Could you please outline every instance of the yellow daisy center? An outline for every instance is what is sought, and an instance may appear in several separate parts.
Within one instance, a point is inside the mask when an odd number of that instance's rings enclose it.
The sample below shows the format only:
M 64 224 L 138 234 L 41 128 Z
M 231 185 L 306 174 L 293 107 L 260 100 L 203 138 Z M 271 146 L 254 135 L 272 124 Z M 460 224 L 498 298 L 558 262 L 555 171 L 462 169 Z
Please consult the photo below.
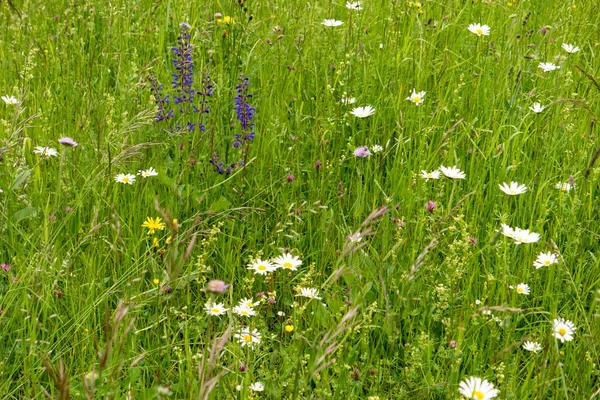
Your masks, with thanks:
M 544 263 L 546 265 L 550 265 L 550 260 L 545 260 Z
M 243 315 L 248 315 L 248 311 L 246 310 L 242 310 L 241 313 Z
M 483 35 L 483 30 L 481 28 L 477 28 L 479 29 L 476 29 L 476 32 L 481 35 L 482 33 Z M 483 398 L 482 396 L 481 398 Z
M 283 265 L 284 269 L 285 268 L 291 269 L 293 267 L 292 263 L 288 261 L 289 262 L 284 262 Z
M 246 342 L 252 342 L 252 336 L 248 334 L 247 334 L 243 336 L 243 340 Z
M 261 271 L 264 271 L 268 268 L 264 265 L 260 265 L 256 268 Z
M 212 308 L 211 311 L 212 313 L 216 313 L 215 314 L 220 312 L 221 310 L 218 308 Z
M 516 291 L 520 293 L 523 293 L 524 291 L 525 290 L 521 287 L 517 287 Z
M 482 392 L 475 390 L 472 392 L 472 396 L 471 396 L 473 399 L 482 400 L 486 397 L 485 396 Z
M 558 334 L 562 336 L 565 336 L 567 334 L 567 330 L 564 328 L 562 327 L 558 329 Z
M 421 98 L 417 96 L 415 96 L 414 98 L 413 96 L 413 100 L 416 104 L 417 103 L 421 101 Z
M 126 183 L 129 182 L 129 178 L 128 177 L 124 177 L 123 176 L 122 181 Z

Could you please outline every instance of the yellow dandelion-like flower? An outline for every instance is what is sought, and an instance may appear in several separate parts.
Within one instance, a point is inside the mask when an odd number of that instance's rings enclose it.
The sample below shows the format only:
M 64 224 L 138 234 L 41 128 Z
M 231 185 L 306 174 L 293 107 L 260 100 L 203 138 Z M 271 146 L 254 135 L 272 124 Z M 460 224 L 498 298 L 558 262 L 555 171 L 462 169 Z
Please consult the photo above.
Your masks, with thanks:
M 160 217 L 155 218 L 155 219 L 151 217 L 147 217 L 146 222 L 145 220 L 141 227 L 144 227 L 148 229 L 148 234 L 150 235 L 154 234 L 155 230 L 159 230 L 161 231 L 165 229 L 165 225 L 162 221 Z

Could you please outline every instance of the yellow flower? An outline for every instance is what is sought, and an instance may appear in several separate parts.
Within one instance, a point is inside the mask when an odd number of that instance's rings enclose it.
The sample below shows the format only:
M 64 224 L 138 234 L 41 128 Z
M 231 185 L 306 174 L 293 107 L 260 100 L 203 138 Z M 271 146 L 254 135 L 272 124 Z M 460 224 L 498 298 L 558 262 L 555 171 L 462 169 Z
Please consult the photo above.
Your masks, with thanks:
M 142 227 L 144 227 L 148 229 L 148 233 L 149 235 L 154 234 L 155 230 L 159 230 L 161 231 L 165 229 L 165 224 L 161 221 L 160 217 L 158 217 L 154 219 L 151 217 L 147 217 L 147 219 L 142 225 Z
M 152 245 L 154 247 L 159 247 L 159 242 L 157 238 L 153 238 Z
M 217 19 L 217 24 L 220 25 L 223 23 L 224 23 L 227 25 L 231 25 L 235 24 L 235 20 L 232 17 L 228 16 L 224 16 L 223 19 Z
M 157 285 L 158 285 L 160 281 L 158 280 L 160 279 L 155 278 L 153 281 L 154 284 Z
M 284 329 L 285 329 L 285 331 L 289 333 L 293 331 L 294 330 L 294 326 L 292 325 L 286 325 Z
M 167 245 L 171 243 L 172 239 L 172 236 L 171 236 L 167 237 L 167 238 L 165 242 Z

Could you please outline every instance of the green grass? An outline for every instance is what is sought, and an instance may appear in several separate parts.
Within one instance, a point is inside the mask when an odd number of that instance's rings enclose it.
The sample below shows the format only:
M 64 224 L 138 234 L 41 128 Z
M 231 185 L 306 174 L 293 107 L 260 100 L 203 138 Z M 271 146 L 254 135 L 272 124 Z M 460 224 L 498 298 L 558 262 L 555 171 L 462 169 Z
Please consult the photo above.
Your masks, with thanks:
M 598 143 L 600 13 L 597 2 L 423 0 L 420 9 L 411 2 L 364 0 L 362 12 L 348 10 L 343 1 L 245 0 L 243 9 L 236 1 L 106 0 L 41 2 L 16 0 L 0 2 L 0 95 L 19 98 L 19 105 L 0 104 L 0 260 L 11 268 L 0 272 L 0 390 L 3 399 L 72 398 L 170 398 L 361 399 L 459 399 L 458 383 L 473 375 L 492 381 L 503 399 L 590 399 L 600 389 L 599 251 L 600 226 L 598 188 L 600 165 L 589 167 Z M 148 78 L 152 72 L 171 94 L 172 52 L 183 20 L 191 25 L 196 90 L 205 71 L 215 84 L 209 114 L 192 118 L 207 125 L 206 132 L 170 133 L 171 128 L 189 121 L 180 117 L 159 124 Z M 240 73 L 250 79 L 251 104 L 256 108 L 256 138 L 247 149 L 247 166 L 226 177 L 213 171 L 211 145 L 228 164 L 245 157 L 230 145 L 239 128 L 232 105 Z M 278 270 L 264 277 L 246 269 L 251 260 L 274 258 L 287 248 L 304 263 L 296 272 Z M 204 305 L 213 299 L 229 307 L 265 291 L 256 316 L 243 320 L 231 311 L 219 317 L 207 316 Z M 516 245 L 498 232 L 504 223 L 541 233 L 538 243 Z M 562 343 L 553 337 L 552 321 L 561 316 L 577 326 L 573 341 Z M 419 174 L 457 164 L 467 179 L 423 180 Z M 233 336 L 246 324 L 262 333 L 262 343 L 254 348 L 242 347 Z M 160 175 L 126 185 L 115 182 L 114 176 L 154 167 Z M 506 196 L 497 184 L 517 181 L 530 188 L 524 195 Z M 538 253 L 557 253 L 559 263 L 538 270 L 532 267 Z M 141 225 L 149 217 L 162 217 L 168 227 L 150 236 Z M 364 159 L 352 156 L 355 148 L 380 144 L 385 149 Z M 216 278 L 232 285 L 223 295 L 210 294 L 205 285 Z M 295 296 L 299 287 L 318 288 L 322 302 Z M 362 120 L 350 114 L 353 106 L 375 106 L 375 114 Z M 478 37 L 466 29 L 471 22 L 490 25 L 491 35 Z M 33 153 L 36 145 L 57 148 L 59 156 L 46 158 Z M 419 107 L 406 100 L 413 88 L 427 93 Z M 521 349 L 524 340 L 538 341 L 544 349 L 536 354 Z M 568 182 L 571 175 L 576 187 L 568 193 L 554 189 L 558 182 Z M 57 138 L 74 137 L 79 147 L 60 147 Z M 531 285 L 527 297 L 509 288 L 520 283 Z M 545 73 L 537 64 L 552 61 L 561 68 Z M 340 27 L 323 27 L 325 17 L 345 21 Z M 235 24 L 216 23 L 215 13 L 233 17 Z M 569 55 L 560 44 L 573 43 L 582 50 Z M 548 107 L 538 115 L 528 109 L 535 101 Z M 369 233 L 357 244 L 347 240 L 355 232 Z M 251 393 L 250 384 L 263 381 L 265 391 Z M 342 96 L 357 98 L 354 105 L 341 104 Z M 429 200 L 437 203 L 431 214 L 425 206 Z M 482 314 L 482 307 L 492 307 L 493 316 Z M 382 206 L 381 215 L 368 217 Z

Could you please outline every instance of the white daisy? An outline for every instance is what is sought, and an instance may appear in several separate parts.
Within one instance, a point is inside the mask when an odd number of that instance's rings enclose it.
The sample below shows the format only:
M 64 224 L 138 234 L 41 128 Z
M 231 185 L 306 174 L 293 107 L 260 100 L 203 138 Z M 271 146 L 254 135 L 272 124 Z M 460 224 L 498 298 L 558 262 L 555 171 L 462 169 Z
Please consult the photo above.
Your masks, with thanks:
M 446 177 L 454 179 L 465 179 L 466 176 L 464 172 L 463 172 L 455 166 L 451 167 L 447 167 L 441 166 L 440 169 L 441 171 Z
M 53 148 L 47 147 L 49 146 L 36 146 L 33 152 L 43 157 L 47 157 L 56 156 L 59 154 L 57 150 Z
M 338 20 L 332 19 L 325 19 L 321 24 L 327 27 L 335 27 L 339 26 L 343 24 L 343 22 Z
M 439 170 L 435 170 L 430 172 L 425 171 L 427 170 L 422 170 L 420 176 L 428 181 L 430 179 L 439 179 L 441 174 Z
M 550 252 L 546 252 L 548 253 L 540 253 L 537 258 L 534 262 L 533 264 L 536 268 L 537 269 L 554 264 L 557 262 L 557 257 L 553 254 Z
M 423 91 L 417 93 L 415 89 L 413 88 L 412 92 L 409 97 L 406 98 L 406 100 L 414 102 L 416 106 L 419 106 L 424 100 L 424 98 L 426 93 L 427 92 Z
M 479 36 L 486 35 L 486 36 L 490 34 L 490 27 L 486 25 L 482 25 L 478 23 L 474 23 L 469 25 L 468 28 L 469 31 Z
M 569 341 L 573 340 L 573 338 L 576 328 L 572 322 L 559 317 L 553 321 L 553 327 L 554 337 L 558 339 L 562 342 Z
M 226 313 L 228 309 L 224 307 L 224 303 L 210 303 L 210 302 L 205 304 L 205 309 L 207 313 L 208 314 L 214 316 L 218 316 L 222 315 Z
M 264 391 L 264 384 L 261 382 L 253 382 L 249 387 L 250 390 L 256 392 L 260 392 Z
M 1 99 L 8 105 L 16 105 L 20 103 L 20 101 L 14 96 L 2 96 Z
M 555 186 L 555 188 L 568 193 L 569 192 L 571 191 L 572 187 L 572 186 L 570 183 L 566 182 L 564 183 L 557 183 Z
M 360 1 L 357 1 L 352 3 L 347 1 L 346 6 L 349 10 L 350 9 L 358 11 L 362 11 L 362 7 Z
M 514 239 L 515 235 L 515 230 L 509 226 L 505 224 L 502 224 L 502 234 L 506 236 Z
M 239 333 L 234 334 L 234 336 L 242 346 L 242 347 L 247 346 L 253 347 L 256 345 L 261 343 L 261 334 L 255 328 L 252 332 L 248 327 L 243 327 Z
M 249 307 L 246 305 L 239 305 L 233 308 L 233 312 L 239 315 L 240 316 L 246 317 L 250 317 L 256 315 L 256 311 L 251 307 Z
M 158 176 L 158 172 L 153 168 L 151 166 L 149 169 L 145 170 L 140 170 L 138 171 L 138 175 L 142 176 L 144 178 L 155 176 Z
M 305 297 L 311 299 L 317 299 L 321 300 L 321 297 L 319 297 L 319 294 L 317 289 L 313 288 L 308 288 L 302 287 L 300 288 L 299 289 L 300 293 L 295 296 L 300 296 Z
M 537 342 L 526 341 L 522 346 L 524 350 L 529 351 L 535 353 L 537 353 L 542 350 L 542 346 Z
M 531 232 L 527 229 L 521 229 L 517 227 L 514 232 L 514 239 L 516 244 L 529 243 L 534 243 L 539 241 L 540 234 L 533 232 Z
M 542 69 L 544 72 L 548 72 L 553 71 L 560 68 L 560 66 L 558 66 L 550 62 L 544 63 L 543 62 L 539 64 L 538 68 Z
M 576 53 L 581 50 L 580 49 L 579 47 L 576 47 L 572 44 L 568 44 L 564 43 L 563 42 L 562 47 L 566 52 L 573 54 L 574 53 Z
M 534 103 L 533 106 L 529 107 L 531 111 L 532 111 L 535 113 L 541 113 L 545 108 L 545 106 L 543 106 L 539 103 Z
M 528 295 L 530 292 L 530 286 L 524 283 L 520 283 L 522 284 L 517 285 L 516 289 L 515 289 L 518 294 Z
M 511 182 L 509 186 L 506 182 L 501 185 L 499 183 L 499 187 L 501 191 L 508 195 L 518 195 L 526 192 L 528 188 L 524 185 L 520 184 L 517 182 Z
M 244 298 L 239 301 L 238 306 L 244 306 L 252 308 L 256 306 L 260 305 L 260 301 L 254 302 L 252 298 Z
M 356 107 L 349 113 L 359 118 L 365 118 L 370 116 L 374 114 L 375 110 L 374 108 L 369 105 L 368 105 L 364 107 Z
M 123 174 L 121 173 L 114 177 L 115 181 L 120 183 L 132 185 L 135 182 L 136 176 L 132 174 Z
M 373 153 L 377 153 L 382 151 L 383 149 L 384 148 L 380 145 L 373 145 L 371 148 L 371 151 L 372 149 Z
M 248 264 L 248 269 L 250 270 L 254 270 L 256 275 L 257 274 L 266 275 L 267 273 L 275 271 L 275 267 L 270 261 L 266 260 L 257 259 L 256 261 L 251 264 Z
M 493 384 L 484 379 L 476 377 L 470 377 L 460 383 L 459 387 L 459 391 L 465 398 L 469 399 L 482 400 L 486 400 L 495 398 L 498 394 L 498 390 L 494 388 Z
M 341 99 L 341 103 L 347 105 L 354 104 L 356 102 L 356 98 L 352 97 L 347 97 L 343 96 Z
M 276 268 L 279 268 L 291 271 L 296 271 L 298 267 L 302 265 L 302 261 L 297 256 L 293 256 L 289 253 L 285 253 L 272 260 Z

